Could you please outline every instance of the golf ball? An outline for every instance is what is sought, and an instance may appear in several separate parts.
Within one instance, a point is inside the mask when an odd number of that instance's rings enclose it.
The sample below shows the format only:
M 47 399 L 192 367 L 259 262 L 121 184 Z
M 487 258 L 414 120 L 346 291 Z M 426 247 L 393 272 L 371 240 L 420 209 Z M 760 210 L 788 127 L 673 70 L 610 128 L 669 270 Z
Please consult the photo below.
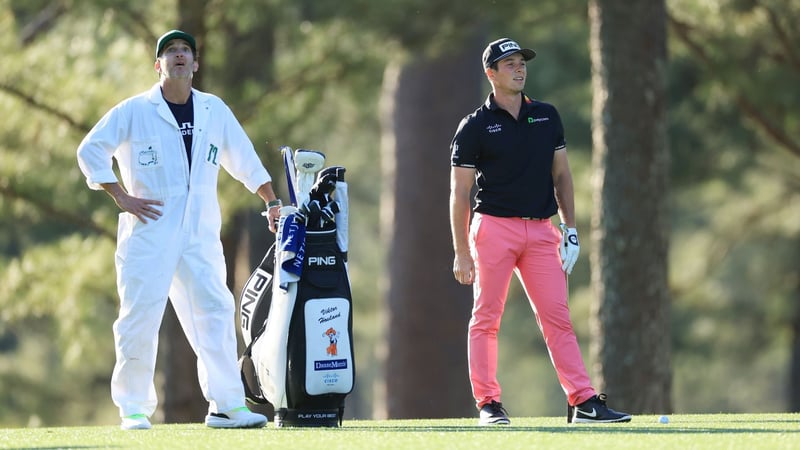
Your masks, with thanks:
M 659 417 L 658 422 L 662 424 L 666 424 L 669 423 L 669 419 L 667 416 L 663 415 Z

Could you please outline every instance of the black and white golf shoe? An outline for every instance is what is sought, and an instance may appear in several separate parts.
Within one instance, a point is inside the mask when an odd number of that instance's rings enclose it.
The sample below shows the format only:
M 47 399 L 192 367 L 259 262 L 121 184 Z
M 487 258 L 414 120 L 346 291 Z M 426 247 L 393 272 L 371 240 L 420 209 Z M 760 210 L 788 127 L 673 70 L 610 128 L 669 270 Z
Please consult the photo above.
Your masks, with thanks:
M 580 423 L 606 423 L 627 422 L 631 421 L 631 415 L 613 410 L 606 405 L 607 395 L 601 393 L 578 405 L 571 408 L 572 412 L 571 423 L 575 424 Z
M 481 407 L 480 412 L 479 425 L 483 426 L 502 425 L 509 425 L 510 423 L 506 410 L 503 408 L 502 403 L 492 400 L 491 402 L 486 404 Z

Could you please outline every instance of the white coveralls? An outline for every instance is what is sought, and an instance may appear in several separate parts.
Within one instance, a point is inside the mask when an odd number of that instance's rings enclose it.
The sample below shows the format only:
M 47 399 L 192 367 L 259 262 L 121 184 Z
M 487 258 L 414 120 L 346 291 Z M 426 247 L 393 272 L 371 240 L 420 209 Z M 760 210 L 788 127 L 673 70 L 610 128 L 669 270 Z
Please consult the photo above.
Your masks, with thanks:
M 118 182 L 112 167 L 112 157 L 117 161 L 123 184 L 129 194 L 140 198 L 164 201 L 161 218 L 143 223 L 130 213 L 120 213 L 115 257 L 120 305 L 119 316 L 113 326 L 116 354 L 116 362 L 111 383 L 112 400 L 119 407 L 121 417 L 137 414 L 153 415 L 157 405 L 154 377 L 159 329 L 169 296 L 187 338 L 198 357 L 197 371 L 202 392 L 209 403 L 209 412 L 222 412 L 244 406 L 244 394 L 237 363 L 237 345 L 235 331 L 235 300 L 225 283 L 226 271 L 220 238 L 221 218 L 217 195 L 217 182 L 220 165 L 252 192 L 272 179 L 256 153 L 250 140 L 226 104 L 220 98 L 193 89 L 194 118 L 191 173 L 179 127 L 157 84 L 148 91 L 123 101 L 107 113 L 83 140 L 77 151 L 79 165 L 91 189 L 101 189 L 100 184 Z

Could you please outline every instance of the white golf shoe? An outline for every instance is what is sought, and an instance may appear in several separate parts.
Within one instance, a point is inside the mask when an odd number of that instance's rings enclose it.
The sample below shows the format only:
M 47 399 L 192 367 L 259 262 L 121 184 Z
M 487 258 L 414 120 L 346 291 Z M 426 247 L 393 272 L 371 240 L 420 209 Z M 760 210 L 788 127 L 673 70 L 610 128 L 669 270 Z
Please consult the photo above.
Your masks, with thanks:
M 124 417 L 123 416 L 120 428 L 123 430 L 144 430 L 153 428 L 145 414 L 136 414 Z
M 215 428 L 257 428 L 264 427 L 267 422 L 267 418 L 263 415 L 251 412 L 248 408 L 243 406 L 223 413 L 209 413 L 205 419 L 205 423 L 208 427 Z

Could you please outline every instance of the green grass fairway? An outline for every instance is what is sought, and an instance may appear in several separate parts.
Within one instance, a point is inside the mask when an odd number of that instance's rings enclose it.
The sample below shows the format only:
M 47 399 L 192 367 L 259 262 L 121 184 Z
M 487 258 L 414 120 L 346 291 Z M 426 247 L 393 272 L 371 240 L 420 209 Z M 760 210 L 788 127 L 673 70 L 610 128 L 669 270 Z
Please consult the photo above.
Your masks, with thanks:
M 718 414 L 714 415 L 673 415 L 668 424 L 658 423 L 658 416 L 649 415 L 637 416 L 629 424 L 599 425 L 567 425 L 562 417 L 528 418 L 512 417 L 512 425 L 501 427 L 478 427 L 475 419 L 408 420 L 373 421 L 357 420 L 345 421 L 341 428 L 292 428 L 276 429 L 271 421 L 266 428 L 250 430 L 214 430 L 199 424 L 155 424 L 152 430 L 126 431 L 111 426 L 20 429 L 0 429 L 0 448 L 39 449 L 47 448 L 82 449 L 108 448 L 117 449 L 250 449 L 287 450 L 380 449 L 420 450 L 425 449 L 560 449 L 593 448 L 654 450 L 659 449 L 800 449 L 800 414 Z

